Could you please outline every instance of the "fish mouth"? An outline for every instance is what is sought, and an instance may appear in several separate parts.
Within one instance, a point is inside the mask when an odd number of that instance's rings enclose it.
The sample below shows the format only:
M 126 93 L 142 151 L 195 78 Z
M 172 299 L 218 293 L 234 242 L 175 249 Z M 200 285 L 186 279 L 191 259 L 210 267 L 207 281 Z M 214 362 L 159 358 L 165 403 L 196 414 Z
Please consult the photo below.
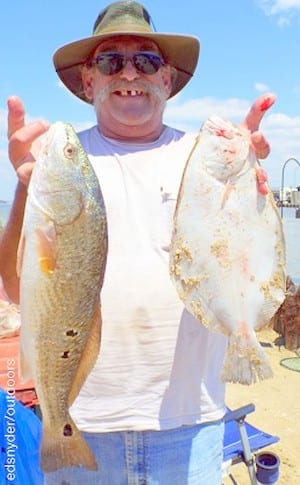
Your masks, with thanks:
M 139 89 L 117 89 L 112 93 L 114 94 L 121 97 L 140 97 L 144 95 L 144 94 L 143 90 Z

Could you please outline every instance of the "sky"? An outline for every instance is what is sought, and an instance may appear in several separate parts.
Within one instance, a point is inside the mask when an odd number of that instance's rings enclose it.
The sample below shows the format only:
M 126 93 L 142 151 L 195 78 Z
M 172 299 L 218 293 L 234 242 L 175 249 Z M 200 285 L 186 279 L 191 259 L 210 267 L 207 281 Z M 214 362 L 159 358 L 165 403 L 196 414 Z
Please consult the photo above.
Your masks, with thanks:
M 168 102 L 164 119 L 166 123 L 185 130 L 198 131 L 205 120 L 212 115 L 220 116 L 238 124 L 244 119 L 253 101 L 263 93 L 272 92 L 277 96 L 276 104 L 264 115 L 261 127 L 271 146 L 271 154 L 262 164 L 268 173 L 270 186 L 275 189 L 281 186 L 283 175 L 285 185 L 300 186 L 300 169 L 294 159 L 300 162 L 300 0 L 186 0 L 144 0 L 143 4 L 150 12 L 157 32 L 168 32 L 193 35 L 199 37 L 201 45 L 199 62 L 193 78 L 182 91 Z M 12 2 L 2 2 L 0 18 L 0 66 L 1 71 L 0 88 L 0 200 L 12 200 L 16 183 L 16 177 L 7 156 L 7 98 L 12 95 L 20 96 L 25 106 L 28 121 L 43 118 L 52 123 L 59 120 L 72 123 L 78 130 L 95 124 L 95 115 L 92 107 L 77 99 L 59 81 L 52 64 L 52 57 L 55 50 L 65 44 L 91 35 L 94 22 L 99 12 L 108 4 L 103 1 L 87 0 L 83 2 L 68 0 L 42 2 L 38 0 L 16 0 Z

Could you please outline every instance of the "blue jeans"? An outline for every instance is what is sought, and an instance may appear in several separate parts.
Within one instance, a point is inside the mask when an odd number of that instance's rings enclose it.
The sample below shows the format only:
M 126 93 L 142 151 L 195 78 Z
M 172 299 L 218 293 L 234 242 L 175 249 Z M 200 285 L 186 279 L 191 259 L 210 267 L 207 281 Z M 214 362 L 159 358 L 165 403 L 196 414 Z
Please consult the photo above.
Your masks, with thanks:
M 143 431 L 139 432 L 131 431 L 104 433 L 100 434 L 84 433 L 83 434 L 94 453 L 100 469 L 96 472 L 83 468 L 74 467 L 61 469 L 54 472 L 45 474 L 45 485 L 177 485 L 221 485 L 222 481 L 223 441 L 224 425 L 222 421 L 202 425 L 186 426 L 176 429 L 161 431 Z

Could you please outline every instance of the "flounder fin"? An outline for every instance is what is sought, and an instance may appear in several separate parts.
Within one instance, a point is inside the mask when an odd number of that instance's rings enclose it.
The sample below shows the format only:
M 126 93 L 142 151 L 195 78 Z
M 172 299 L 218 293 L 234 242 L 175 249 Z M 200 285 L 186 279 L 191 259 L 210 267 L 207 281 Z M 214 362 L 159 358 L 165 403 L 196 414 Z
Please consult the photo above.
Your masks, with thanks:
M 77 466 L 83 466 L 90 470 L 96 471 L 98 467 L 94 454 L 70 417 L 69 417 L 67 422 L 60 431 L 52 427 L 44 426 L 41 447 L 41 456 L 40 460 L 41 468 L 44 472 L 51 472 L 64 467 Z
M 77 371 L 74 377 L 68 399 L 69 406 L 71 406 L 78 394 L 84 382 L 94 366 L 99 353 L 100 344 L 101 338 L 101 324 L 102 326 L 100 303 L 97 304 L 89 336 L 87 340 L 86 345 L 81 356 Z
M 258 380 L 263 380 L 272 377 L 273 373 L 266 355 L 264 352 L 257 339 L 254 330 L 250 333 L 246 334 L 243 332 L 235 332 L 230 335 L 227 351 L 222 369 L 221 378 L 223 382 L 230 382 L 250 385 Z
M 54 270 L 56 265 L 57 253 L 56 234 L 56 230 L 53 222 L 49 221 L 48 223 L 43 225 L 36 228 L 37 242 L 38 259 L 41 271 L 48 276 L 52 274 Z

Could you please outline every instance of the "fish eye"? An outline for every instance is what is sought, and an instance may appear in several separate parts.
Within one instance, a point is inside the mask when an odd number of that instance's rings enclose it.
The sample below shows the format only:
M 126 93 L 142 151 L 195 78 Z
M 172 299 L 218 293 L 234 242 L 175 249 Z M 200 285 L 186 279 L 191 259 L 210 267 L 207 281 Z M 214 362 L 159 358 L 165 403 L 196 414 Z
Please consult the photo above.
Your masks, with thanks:
M 66 158 L 70 159 L 73 158 L 76 153 L 76 148 L 73 144 L 69 143 L 68 142 L 64 149 L 64 153 L 66 157 Z

